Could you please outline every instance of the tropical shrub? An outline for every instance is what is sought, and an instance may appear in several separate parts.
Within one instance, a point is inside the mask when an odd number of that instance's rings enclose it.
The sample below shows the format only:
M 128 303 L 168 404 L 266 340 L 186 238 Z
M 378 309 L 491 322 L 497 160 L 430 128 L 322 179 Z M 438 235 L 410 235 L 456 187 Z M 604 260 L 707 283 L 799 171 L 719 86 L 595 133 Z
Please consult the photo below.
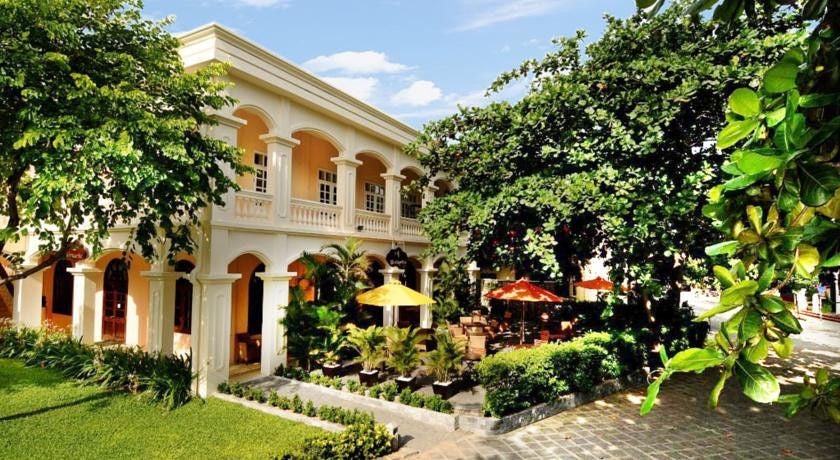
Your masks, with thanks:
M 454 409 L 451 402 L 447 401 L 436 395 L 428 395 L 418 392 L 413 392 L 407 388 L 398 394 L 400 403 L 414 407 L 421 408 L 444 413 L 452 413 Z
M 384 347 L 386 339 L 383 328 L 373 325 L 365 329 L 360 328 L 350 323 L 347 329 L 347 346 L 358 352 L 358 357 L 353 361 L 362 364 L 364 371 L 371 371 L 380 365 L 385 359 Z
M 645 363 L 645 350 L 631 333 L 601 333 L 588 334 L 568 342 L 543 345 L 537 348 L 516 350 L 497 354 L 484 359 L 475 366 L 476 378 L 486 391 L 484 406 L 485 411 L 497 417 L 528 408 L 534 405 L 555 400 L 563 394 L 589 391 L 602 382 L 641 369 Z
M 418 367 L 421 362 L 421 353 L 418 348 L 419 344 L 426 340 L 427 334 L 423 332 L 418 328 L 409 328 L 387 327 L 384 332 L 387 339 L 387 348 L 390 356 L 385 363 L 402 377 L 409 377 L 414 370 Z
M 381 386 L 382 394 L 382 398 L 388 401 L 394 401 L 399 391 L 398 387 L 395 382 L 390 381 L 382 384 Z
M 435 334 L 436 344 L 435 350 L 428 352 L 423 356 L 423 360 L 438 382 L 445 382 L 450 381 L 453 374 L 458 372 L 461 368 L 466 351 L 466 341 L 461 338 L 453 338 L 445 327 L 437 330 Z
M 4 322 L 0 327 L 0 357 L 22 359 L 28 366 L 48 367 L 60 370 L 64 376 L 108 389 L 126 391 L 147 396 L 171 409 L 185 404 L 191 397 L 191 386 L 193 377 L 190 355 L 178 356 L 146 352 L 136 347 L 132 348 L 96 345 L 88 345 L 63 333 L 43 329 L 15 328 Z

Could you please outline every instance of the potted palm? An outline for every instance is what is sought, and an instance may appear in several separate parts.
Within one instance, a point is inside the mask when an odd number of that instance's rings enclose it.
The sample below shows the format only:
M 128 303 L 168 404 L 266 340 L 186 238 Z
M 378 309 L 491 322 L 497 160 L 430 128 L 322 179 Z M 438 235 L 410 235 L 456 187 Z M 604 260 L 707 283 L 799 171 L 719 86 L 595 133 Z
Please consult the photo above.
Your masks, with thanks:
M 310 359 L 322 365 L 322 371 L 325 376 L 334 377 L 340 374 L 341 367 L 339 351 L 343 348 L 346 339 L 343 331 L 340 325 L 344 315 L 332 307 L 324 305 L 316 307 L 309 312 L 309 314 L 320 333 L 324 335 L 319 341 L 317 347 L 313 347 L 310 351 Z
M 365 329 L 359 328 L 352 324 L 348 326 L 347 346 L 353 349 L 358 353 L 358 357 L 353 361 L 362 365 L 363 370 L 359 374 L 359 378 L 362 384 L 369 386 L 375 383 L 378 379 L 379 371 L 377 368 L 385 359 L 384 353 L 385 337 L 383 328 L 373 325 Z
M 428 335 L 416 328 L 406 328 L 390 327 L 385 330 L 385 334 L 387 338 L 388 350 L 390 355 L 386 363 L 389 367 L 399 374 L 396 380 L 398 388 L 401 391 L 406 388 L 414 389 L 417 377 L 412 375 L 421 362 L 421 354 L 417 346 L 427 338 Z
M 466 350 L 466 341 L 462 338 L 453 338 L 446 329 L 439 329 L 435 334 L 436 342 L 436 349 L 425 354 L 423 360 L 427 367 L 434 377 L 433 388 L 434 393 L 447 400 L 458 391 L 457 384 L 452 377 L 461 369 Z

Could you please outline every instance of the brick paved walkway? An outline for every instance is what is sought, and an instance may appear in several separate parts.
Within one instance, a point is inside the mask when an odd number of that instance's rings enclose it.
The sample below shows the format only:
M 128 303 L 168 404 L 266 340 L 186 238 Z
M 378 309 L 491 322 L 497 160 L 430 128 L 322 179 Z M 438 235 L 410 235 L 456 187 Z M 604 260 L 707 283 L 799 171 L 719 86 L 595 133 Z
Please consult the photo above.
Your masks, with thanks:
M 602 400 L 568 411 L 521 429 L 497 437 L 466 436 L 454 442 L 443 442 L 433 449 L 424 451 L 418 458 L 506 459 L 605 458 L 659 459 L 664 458 L 813 458 L 840 459 L 840 426 L 819 420 L 806 412 L 789 421 L 782 416 L 783 407 L 755 404 L 742 395 L 736 381 L 732 379 L 721 397 L 721 405 L 714 412 L 706 407 L 707 395 L 714 382 L 714 375 L 677 375 L 663 387 L 657 406 L 651 414 L 643 418 L 638 415 L 639 406 L 644 398 L 644 388 L 610 396 Z M 796 340 L 797 354 L 790 364 L 782 369 L 783 393 L 792 391 L 790 385 L 799 379 L 802 370 L 814 370 L 825 365 L 840 373 L 840 325 L 819 323 L 815 318 L 805 321 L 806 332 Z

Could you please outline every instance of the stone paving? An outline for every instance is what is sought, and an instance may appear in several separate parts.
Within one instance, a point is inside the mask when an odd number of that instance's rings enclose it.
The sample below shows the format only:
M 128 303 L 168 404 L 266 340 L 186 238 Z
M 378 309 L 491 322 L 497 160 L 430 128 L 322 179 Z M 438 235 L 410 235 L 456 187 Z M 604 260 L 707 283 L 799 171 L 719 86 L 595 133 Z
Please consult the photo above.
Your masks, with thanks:
M 730 381 L 716 410 L 709 410 L 706 405 L 707 396 L 715 380 L 714 375 L 676 375 L 663 386 L 656 408 L 647 417 L 640 417 L 637 412 L 644 397 L 644 388 L 626 391 L 562 413 L 529 426 L 500 436 L 486 437 L 466 434 L 459 439 L 441 443 L 432 449 L 423 451 L 417 459 L 479 459 L 630 458 L 634 459 L 661 458 L 811 458 L 840 459 L 840 426 L 816 418 L 807 412 L 788 420 L 782 416 L 783 406 L 756 404 L 743 396 L 735 380 Z M 806 332 L 795 340 L 797 351 L 793 360 L 777 368 L 784 393 L 792 391 L 793 385 L 801 379 L 802 371 L 813 371 L 820 367 L 829 367 L 840 373 L 840 325 L 807 318 L 804 322 Z

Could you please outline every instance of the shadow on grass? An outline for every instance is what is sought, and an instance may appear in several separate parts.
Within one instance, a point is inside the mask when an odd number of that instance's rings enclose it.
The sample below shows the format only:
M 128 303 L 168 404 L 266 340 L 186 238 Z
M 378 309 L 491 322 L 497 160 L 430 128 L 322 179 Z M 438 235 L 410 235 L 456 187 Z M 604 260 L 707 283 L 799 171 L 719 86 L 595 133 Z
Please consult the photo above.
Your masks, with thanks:
M 3 417 L 0 417 L 0 422 L 20 419 L 38 415 L 55 410 L 76 406 L 90 402 L 95 402 L 98 409 L 108 405 L 110 403 L 104 399 L 109 398 L 114 394 L 106 392 L 102 392 L 57 405 L 39 408 L 35 410 L 24 412 Z

